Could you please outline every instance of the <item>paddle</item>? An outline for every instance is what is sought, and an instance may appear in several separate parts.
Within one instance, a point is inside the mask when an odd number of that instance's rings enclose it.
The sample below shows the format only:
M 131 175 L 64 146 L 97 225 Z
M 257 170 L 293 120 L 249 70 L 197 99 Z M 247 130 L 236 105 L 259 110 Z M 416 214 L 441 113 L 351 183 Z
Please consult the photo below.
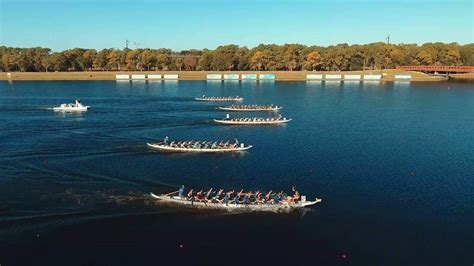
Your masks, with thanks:
M 171 192 L 167 194 L 163 194 L 166 196 L 168 196 L 179 192 L 179 190 L 177 191 Z

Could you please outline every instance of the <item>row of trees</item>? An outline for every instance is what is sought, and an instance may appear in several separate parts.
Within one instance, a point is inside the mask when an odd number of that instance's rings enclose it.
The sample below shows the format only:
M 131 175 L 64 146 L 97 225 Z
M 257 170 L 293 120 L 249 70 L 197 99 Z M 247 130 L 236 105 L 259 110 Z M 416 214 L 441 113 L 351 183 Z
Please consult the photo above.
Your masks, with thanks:
M 300 45 L 302 44 L 268 45 L 263 44 L 251 49 L 234 45 L 220 46 L 214 50 L 190 50 L 175 52 L 169 49 L 105 49 L 98 51 L 91 49 L 76 48 L 59 52 L 53 52 L 48 48 L 16 48 L 0 46 L 0 71 L 34 71 L 38 72 L 59 71 L 106 71 L 183 70 L 214 70 L 218 71 L 247 70 L 293 71 L 298 70 L 354 70 L 394 68 L 398 65 L 474 65 L 474 44 L 460 45 L 456 43 L 427 43 L 420 46 L 413 44 L 399 44 L 374 43 L 363 45 L 352 45 L 342 44 L 326 47 Z

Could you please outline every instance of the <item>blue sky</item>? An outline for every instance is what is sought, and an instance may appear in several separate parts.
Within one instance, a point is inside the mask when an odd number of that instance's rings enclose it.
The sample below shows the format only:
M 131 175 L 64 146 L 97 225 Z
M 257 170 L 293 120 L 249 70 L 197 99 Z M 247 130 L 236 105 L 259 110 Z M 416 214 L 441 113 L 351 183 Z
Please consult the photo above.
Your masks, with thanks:
M 350 0 L 314 1 L 306 0 L 271 1 L 267 0 L 254 1 L 246 0 L 208 0 L 204 1 L 192 0 L 162 1 L 142 0 L 129 1 L 95 0 L 0 0 L 0 45 L 23 47 L 45 46 L 51 48 L 55 51 L 77 47 L 101 49 L 106 48 L 124 48 L 126 37 L 132 42 L 139 42 L 141 47 L 159 48 L 163 47 L 175 50 L 213 48 L 225 44 L 235 44 L 252 47 L 262 43 L 297 43 L 326 46 L 339 43 L 360 44 L 383 41 L 389 33 L 393 43 L 454 42 L 464 44 L 473 42 L 474 9 L 472 0 L 408 0 L 388 1 L 364 0 L 360 1 Z

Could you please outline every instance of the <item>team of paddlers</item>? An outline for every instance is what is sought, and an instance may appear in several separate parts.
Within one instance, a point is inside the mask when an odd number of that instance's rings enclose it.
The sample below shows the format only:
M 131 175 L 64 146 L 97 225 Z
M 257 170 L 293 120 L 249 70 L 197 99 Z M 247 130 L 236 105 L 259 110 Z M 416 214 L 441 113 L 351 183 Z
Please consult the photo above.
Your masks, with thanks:
M 238 101 L 243 100 L 243 98 L 238 96 L 226 96 L 222 97 L 210 96 L 211 97 L 203 95 L 202 97 L 195 98 L 197 99 L 195 100 L 213 101 Z
M 230 118 L 228 115 L 224 120 L 228 121 L 239 122 L 268 122 L 281 121 L 285 121 L 286 119 L 287 118 L 283 118 L 281 115 L 277 115 L 279 116 L 267 118 L 257 117 L 248 117 L 234 118 Z
M 268 191 L 270 192 L 264 193 L 259 191 L 251 192 L 253 191 L 245 192 L 241 190 L 237 192 L 233 190 L 227 191 L 223 189 L 216 190 L 210 189 L 206 191 L 202 190 L 198 191 L 190 190 L 186 193 L 184 185 L 176 192 L 181 199 L 193 202 L 213 203 L 230 204 L 254 204 L 252 205 L 270 204 L 274 205 L 281 204 L 292 204 L 300 202 L 300 195 L 294 186 L 292 189 L 294 195 L 288 195 L 282 191 L 278 192 Z
M 303 204 L 311 205 L 321 201 L 320 199 L 313 202 L 306 202 L 304 195 L 301 201 L 299 192 L 293 187 L 293 195 L 288 195 L 282 191 L 278 192 L 270 191 L 266 193 L 259 191 L 252 192 L 252 191 L 245 192 L 242 190 L 238 191 L 221 189 L 217 190 L 210 189 L 197 191 L 193 190 L 185 191 L 184 184 L 179 190 L 165 195 L 159 196 L 152 194 L 155 198 L 169 197 L 174 200 L 178 198 L 183 202 L 189 202 L 193 205 L 199 203 L 198 205 L 217 204 L 208 206 L 228 206 L 229 204 L 246 206 L 250 204 L 252 208 L 259 205 L 263 207 L 277 206 L 282 207 L 296 207 L 307 206 Z M 239 144 L 244 148 L 237 139 L 232 143 L 229 141 L 212 142 L 208 141 L 170 141 L 167 136 L 158 146 L 163 146 L 180 149 L 196 149 L 200 150 L 209 149 L 224 149 L 224 151 L 231 149 L 238 149 Z M 238 122 L 267 122 L 290 121 L 280 115 L 270 118 L 254 117 L 230 118 L 228 114 L 224 120 Z M 256 109 L 270 109 L 279 110 L 278 106 L 272 105 L 232 105 L 226 108 L 251 110 Z M 204 95 L 200 98 L 195 98 L 196 100 L 205 101 L 223 101 L 239 100 L 244 99 L 238 96 L 232 97 L 206 97 Z
M 261 110 L 267 109 L 270 110 L 276 109 L 279 107 L 277 106 L 272 104 L 268 105 L 238 105 L 234 104 L 229 106 L 223 107 L 226 108 L 230 109 L 247 110 L 256 110 L 254 109 Z
M 231 143 L 229 140 L 225 142 L 223 141 L 218 142 L 204 141 L 196 141 L 192 140 L 188 141 L 171 141 L 170 143 L 167 136 L 162 143 L 159 144 L 170 147 L 177 148 L 199 149 L 227 149 L 236 148 L 239 146 L 239 142 L 236 138 L 235 142 Z

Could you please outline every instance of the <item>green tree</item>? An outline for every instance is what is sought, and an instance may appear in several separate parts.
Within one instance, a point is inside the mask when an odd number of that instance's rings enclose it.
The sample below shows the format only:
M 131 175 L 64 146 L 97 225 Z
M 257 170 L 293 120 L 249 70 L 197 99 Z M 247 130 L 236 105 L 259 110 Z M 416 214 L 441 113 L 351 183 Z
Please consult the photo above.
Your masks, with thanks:
M 463 65 L 472 66 L 474 66 L 474 44 L 468 44 L 460 47 L 460 52 L 461 60 Z
M 108 70 L 107 65 L 108 67 L 108 58 L 109 50 L 107 49 L 102 49 L 102 50 L 98 52 L 93 61 L 93 69 L 97 70 L 101 70 L 103 71 Z
M 204 71 L 211 70 L 212 68 L 213 55 L 212 51 L 208 50 L 209 49 L 204 49 L 200 58 L 199 57 L 198 65 L 199 69 Z
M 53 53 L 49 58 L 49 63 L 51 68 L 55 71 L 65 71 L 68 69 L 69 61 L 68 63 L 68 58 L 62 53 Z

